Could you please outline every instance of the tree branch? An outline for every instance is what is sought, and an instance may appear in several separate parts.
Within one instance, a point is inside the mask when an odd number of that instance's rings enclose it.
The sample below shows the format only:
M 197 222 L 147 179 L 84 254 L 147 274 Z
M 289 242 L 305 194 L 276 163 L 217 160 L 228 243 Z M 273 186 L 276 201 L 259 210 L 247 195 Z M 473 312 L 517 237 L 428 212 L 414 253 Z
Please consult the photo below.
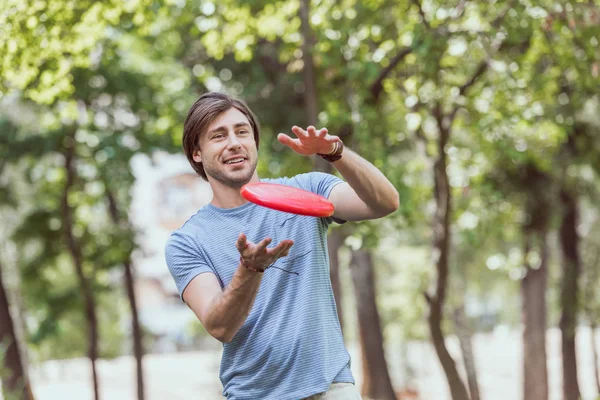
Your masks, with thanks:
M 430 293 L 424 292 L 423 293 L 423 294 L 427 303 L 431 306 L 432 302 L 433 302 L 433 298 L 428 294 Z
M 377 78 L 370 87 L 370 91 L 373 102 L 377 102 L 383 89 L 383 82 L 397 65 L 408 55 L 415 49 L 412 47 L 406 47 L 399 50 L 395 57 L 390 61 L 389 65 L 382 70 Z M 487 61 L 482 61 L 476 71 L 476 75 L 461 87 L 461 96 L 471 86 L 474 84 L 477 79 L 487 68 Z M 511 0 L 506 7 L 490 25 L 497 29 L 501 24 L 506 15 L 516 0 Z M 417 7 L 425 25 L 431 30 L 431 27 L 425 18 L 425 15 L 420 0 L 412 0 Z M 467 0 L 461 0 L 457 6 L 460 9 L 458 14 L 453 18 L 458 18 L 464 11 Z M 433 34 L 442 34 L 446 31 L 445 24 L 434 30 Z M 457 111 L 452 112 L 453 116 Z
M 442 105 L 440 101 L 437 101 L 434 107 L 431 112 L 435 119 L 437 123 L 439 132 L 439 146 L 441 153 L 448 142 L 450 135 L 450 127 L 452 123 L 452 116 L 446 116 L 443 111 Z
M 489 66 L 489 57 L 480 62 L 478 66 L 473 74 L 459 89 L 459 96 L 464 96 L 465 94 L 487 70 Z M 512 7 L 514 0 L 509 2 L 509 4 L 505 8 L 491 24 L 493 28 L 498 28 L 501 24 L 503 20 L 508 12 Z M 449 123 L 452 124 L 460 105 L 456 104 L 449 115 Z M 505 41 L 504 39 L 497 42 L 494 46 L 494 53 L 500 50 Z
M 421 17 L 424 25 L 429 29 L 431 29 L 431 27 L 427 20 L 424 12 L 422 8 L 422 5 L 420 0 L 412 0 L 413 3 L 417 6 L 419 14 Z
M 459 88 L 459 95 L 464 95 L 469 88 L 475 83 L 477 79 L 483 75 L 483 74 L 487 69 L 489 64 L 488 64 L 487 60 L 483 60 L 485 61 L 481 61 L 476 70 L 469 80 Z
M 382 70 L 377 78 L 371 86 L 370 91 L 373 101 L 377 102 L 381 93 L 383 89 L 383 81 L 398 64 L 409 54 L 414 50 L 410 47 L 405 47 L 407 48 L 402 48 L 390 62 L 389 65 Z
M 480 62 L 475 72 L 468 81 L 459 88 L 459 96 L 463 96 L 472 85 L 474 85 L 478 78 L 479 78 L 484 74 L 487 69 L 489 64 L 486 60 Z M 453 122 L 460 107 L 460 104 L 456 104 L 449 115 L 449 121 L 451 125 Z
M 468 0 L 460 0 L 458 5 L 455 8 L 455 15 L 452 16 L 452 20 L 455 20 L 461 17 L 464 12 L 467 1 Z
M 516 0 L 510 0 L 504 10 L 500 13 L 494 21 L 492 21 L 491 26 L 496 29 L 498 29 L 501 25 L 506 15 L 516 2 Z

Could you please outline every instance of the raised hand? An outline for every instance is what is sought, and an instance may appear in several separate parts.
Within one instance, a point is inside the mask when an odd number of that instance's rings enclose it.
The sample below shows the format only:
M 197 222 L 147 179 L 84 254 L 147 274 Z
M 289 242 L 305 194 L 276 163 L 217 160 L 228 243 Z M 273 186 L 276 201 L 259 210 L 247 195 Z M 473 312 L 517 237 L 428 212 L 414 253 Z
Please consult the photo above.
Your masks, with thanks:
M 340 141 L 339 137 L 330 135 L 329 136 L 327 128 L 316 130 L 314 126 L 310 126 L 305 130 L 295 125 L 292 130 L 296 137 L 295 139 L 281 132 L 277 137 L 280 142 L 281 143 L 289 147 L 297 153 L 302 155 L 325 154 L 329 154 L 335 149 L 335 142 Z
M 293 240 L 284 240 L 272 248 L 267 248 L 273 239 L 267 237 L 257 244 L 248 241 L 246 235 L 241 232 L 235 245 L 245 265 L 252 269 L 263 271 L 272 264 L 279 258 L 287 256 L 289 251 L 293 244 Z

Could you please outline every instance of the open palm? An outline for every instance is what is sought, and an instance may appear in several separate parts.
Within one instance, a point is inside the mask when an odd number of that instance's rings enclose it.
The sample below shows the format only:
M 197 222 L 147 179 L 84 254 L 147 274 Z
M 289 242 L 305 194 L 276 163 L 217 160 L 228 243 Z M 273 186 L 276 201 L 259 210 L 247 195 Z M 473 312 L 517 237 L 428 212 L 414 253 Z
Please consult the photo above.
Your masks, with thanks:
M 256 244 L 248 240 L 244 233 L 239 234 L 236 246 L 244 262 L 248 265 L 259 270 L 263 270 L 267 268 L 279 258 L 287 256 L 290 249 L 294 243 L 292 240 L 284 240 L 272 248 L 266 248 L 272 242 L 272 238 L 266 238 Z
M 297 153 L 303 155 L 324 154 L 328 154 L 332 152 L 334 148 L 334 143 L 341 140 L 336 136 L 329 135 L 326 127 L 318 130 L 311 126 L 310 126 L 305 130 L 297 126 L 292 127 L 292 131 L 297 138 L 293 138 L 283 133 L 280 133 L 277 138 L 283 144 L 289 147 Z

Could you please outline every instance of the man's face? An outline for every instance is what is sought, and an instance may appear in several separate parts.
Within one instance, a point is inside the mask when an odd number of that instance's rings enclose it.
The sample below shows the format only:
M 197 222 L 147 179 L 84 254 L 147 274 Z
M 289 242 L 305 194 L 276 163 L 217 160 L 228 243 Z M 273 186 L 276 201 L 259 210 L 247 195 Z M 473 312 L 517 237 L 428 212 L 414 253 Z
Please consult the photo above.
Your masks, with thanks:
M 247 117 L 241 112 L 235 108 L 231 108 L 217 117 L 200 137 L 199 142 L 199 149 L 194 152 L 193 159 L 197 162 L 201 162 L 209 179 L 213 179 L 231 187 L 240 187 L 250 181 L 255 171 L 258 158 L 257 150 L 252 129 Z

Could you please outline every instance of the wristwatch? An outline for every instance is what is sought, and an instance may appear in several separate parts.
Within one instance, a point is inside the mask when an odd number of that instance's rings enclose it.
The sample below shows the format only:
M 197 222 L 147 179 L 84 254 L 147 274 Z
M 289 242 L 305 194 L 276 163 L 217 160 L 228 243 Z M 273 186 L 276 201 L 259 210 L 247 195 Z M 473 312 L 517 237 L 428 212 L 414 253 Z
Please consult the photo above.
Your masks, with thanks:
M 335 141 L 335 146 L 333 151 L 331 153 L 327 154 L 323 154 L 317 153 L 318 155 L 324 159 L 329 162 L 334 162 L 342 158 L 342 154 L 344 147 L 344 143 L 340 140 L 336 142 Z

